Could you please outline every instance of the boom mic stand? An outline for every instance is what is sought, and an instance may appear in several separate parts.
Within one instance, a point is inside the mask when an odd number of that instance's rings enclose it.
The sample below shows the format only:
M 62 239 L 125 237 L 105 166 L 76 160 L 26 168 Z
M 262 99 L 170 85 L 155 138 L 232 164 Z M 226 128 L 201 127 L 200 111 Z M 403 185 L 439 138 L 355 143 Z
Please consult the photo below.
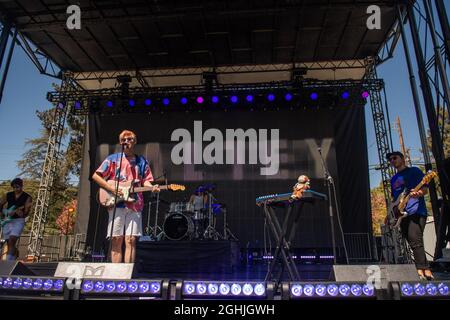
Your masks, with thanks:
M 153 237 L 156 242 L 163 231 L 161 228 L 158 224 L 159 213 L 160 193 L 158 192 L 156 196 L 156 207 L 155 216 L 154 227 L 149 227 L 149 232 L 150 236 L 153 232 Z M 162 175 L 154 179 L 155 180 L 160 179 L 158 178 L 164 177 L 166 185 L 167 185 L 167 175 L 165 171 L 164 170 L 163 175 Z M 150 215 L 148 218 L 148 226 L 149 226 L 150 222 Z M 151 200 L 148 205 L 151 206 Z M 150 206 L 149 208 L 149 216 L 150 214 Z M 153 192 L 151 196 L 152 198 L 153 194 Z

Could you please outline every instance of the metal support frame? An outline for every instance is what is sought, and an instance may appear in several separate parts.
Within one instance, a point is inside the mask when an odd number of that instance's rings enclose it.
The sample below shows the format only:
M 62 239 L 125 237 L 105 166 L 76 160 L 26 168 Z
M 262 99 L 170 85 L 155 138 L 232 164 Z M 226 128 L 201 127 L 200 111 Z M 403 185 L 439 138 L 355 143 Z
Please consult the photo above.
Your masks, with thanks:
M 28 248 L 28 256 L 27 260 L 32 261 L 39 261 L 42 254 L 42 244 L 47 218 L 49 203 L 55 178 L 62 138 L 66 120 L 70 110 L 69 103 L 64 98 L 65 94 L 68 94 L 73 88 L 70 78 L 63 78 L 60 90 L 61 95 L 60 99 L 54 110 L 53 121 L 50 131 L 48 141 L 46 156 L 44 161 L 40 183 L 34 209 L 33 219 L 30 234 Z

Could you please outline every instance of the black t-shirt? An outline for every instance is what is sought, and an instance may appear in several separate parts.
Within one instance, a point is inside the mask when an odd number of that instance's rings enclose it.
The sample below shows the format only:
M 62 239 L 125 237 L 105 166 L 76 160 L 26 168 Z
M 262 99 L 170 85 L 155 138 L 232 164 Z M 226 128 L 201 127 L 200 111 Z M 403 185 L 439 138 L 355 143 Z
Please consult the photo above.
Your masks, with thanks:
M 16 207 L 14 208 L 19 208 L 25 205 L 25 204 L 29 197 L 31 197 L 28 193 L 24 192 L 16 199 L 14 190 L 13 192 L 11 192 L 7 193 L 7 209 L 9 209 L 14 206 Z M 21 218 L 16 214 L 10 217 L 13 219 Z

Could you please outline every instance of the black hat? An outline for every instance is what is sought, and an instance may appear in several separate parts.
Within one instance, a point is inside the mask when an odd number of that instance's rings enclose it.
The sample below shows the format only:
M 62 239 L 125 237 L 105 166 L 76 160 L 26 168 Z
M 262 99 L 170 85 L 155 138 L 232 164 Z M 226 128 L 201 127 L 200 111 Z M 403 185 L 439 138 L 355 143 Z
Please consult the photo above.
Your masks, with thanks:
M 23 186 L 23 180 L 19 178 L 16 178 L 11 181 L 11 186 L 18 185 Z
M 388 161 L 390 157 L 396 155 L 396 156 L 400 156 L 403 160 L 404 159 L 404 155 L 401 152 L 397 151 L 393 151 L 395 152 L 391 152 L 387 154 L 386 153 L 386 158 Z

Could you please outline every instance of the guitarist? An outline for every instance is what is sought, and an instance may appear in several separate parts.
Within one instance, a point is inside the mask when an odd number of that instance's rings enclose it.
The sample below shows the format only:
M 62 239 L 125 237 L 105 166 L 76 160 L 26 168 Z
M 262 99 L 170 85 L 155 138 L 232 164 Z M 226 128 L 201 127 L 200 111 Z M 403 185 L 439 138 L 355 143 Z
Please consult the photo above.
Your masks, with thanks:
M 5 223 L 3 227 L 3 238 L 7 243 L 8 250 L 7 253 L 6 260 L 15 260 L 17 251 L 16 247 L 17 241 L 20 237 L 25 224 L 25 219 L 30 212 L 32 205 L 32 197 L 27 193 L 23 191 L 23 180 L 19 178 L 15 178 L 10 184 L 14 191 L 7 193 L 0 201 L 0 210 L 3 216 L 3 210 L 5 206 L 8 211 L 8 217 L 2 216 L 2 220 L 4 219 Z
M 414 258 L 419 277 L 423 279 L 433 280 L 433 276 L 429 268 L 424 248 L 423 232 L 426 224 L 427 212 L 424 197 L 428 192 L 428 188 L 426 185 L 416 192 L 411 192 L 411 198 L 408 202 L 405 208 L 407 214 L 402 220 L 400 224 L 401 234 L 408 242 L 413 251 Z M 405 189 L 409 191 L 413 189 L 420 183 L 424 176 L 423 172 L 418 167 L 407 167 L 405 161 L 404 155 L 399 151 L 388 153 L 386 157 L 390 164 L 395 168 L 397 172 L 391 179 L 391 193 L 395 202 Z
M 152 186 L 153 176 L 148 162 L 145 158 L 134 153 L 134 147 L 138 141 L 135 133 L 128 130 L 123 130 L 119 136 L 119 142 L 124 148 L 124 156 L 122 159 L 121 167 L 119 168 L 121 153 L 112 154 L 107 157 L 93 175 L 92 178 L 100 187 L 115 195 L 115 185 L 109 185 L 106 181 L 111 180 L 122 182 L 127 182 L 132 181 L 136 186 L 153 187 L 153 192 L 158 192 L 159 189 L 157 185 Z M 112 228 L 111 258 L 113 263 L 121 263 L 123 259 L 125 263 L 131 263 L 135 261 L 136 247 L 137 238 L 142 235 L 142 211 L 144 206 L 144 202 L 142 193 L 134 194 L 136 201 L 131 203 L 118 203 L 115 212 L 114 222 L 112 222 L 113 216 L 113 208 L 108 209 L 109 215 L 109 220 L 107 232 L 107 238 L 110 238 Z M 122 247 L 125 240 L 125 251 L 123 255 L 122 251 Z M 119 196 L 123 195 L 119 189 Z

